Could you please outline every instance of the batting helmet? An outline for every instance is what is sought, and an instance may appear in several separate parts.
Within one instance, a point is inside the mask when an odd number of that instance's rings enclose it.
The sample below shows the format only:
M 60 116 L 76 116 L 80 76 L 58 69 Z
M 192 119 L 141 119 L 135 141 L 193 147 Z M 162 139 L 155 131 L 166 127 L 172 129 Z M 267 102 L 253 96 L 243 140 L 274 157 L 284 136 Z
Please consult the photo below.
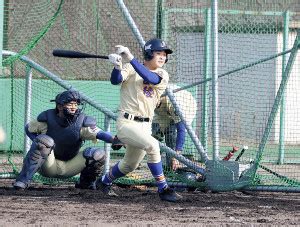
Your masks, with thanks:
M 79 105 L 82 102 L 81 97 L 78 91 L 72 90 L 68 90 L 58 94 L 55 99 L 50 101 L 55 101 L 57 105 L 58 104 L 63 105 L 72 101 L 74 101 L 78 103 Z
M 160 39 L 154 38 L 155 39 L 151 39 L 145 43 L 143 50 L 144 58 L 146 61 L 150 61 L 153 57 L 153 51 L 165 51 L 167 55 L 173 53 L 173 51 L 167 47 L 166 43 Z M 168 57 L 167 57 L 165 62 L 169 61 L 168 60 Z

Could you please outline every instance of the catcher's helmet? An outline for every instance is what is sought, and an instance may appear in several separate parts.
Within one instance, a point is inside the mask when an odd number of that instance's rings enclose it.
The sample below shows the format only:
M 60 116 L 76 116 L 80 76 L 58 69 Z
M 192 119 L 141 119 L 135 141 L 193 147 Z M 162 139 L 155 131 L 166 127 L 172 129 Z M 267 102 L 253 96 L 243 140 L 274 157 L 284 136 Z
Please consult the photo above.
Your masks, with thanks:
M 79 105 L 83 104 L 81 96 L 79 92 L 72 89 L 68 90 L 58 94 L 55 99 L 50 101 L 55 101 L 56 104 L 62 105 L 72 102 L 70 101 L 75 101 Z M 75 113 L 71 113 L 69 109 L 67 108 L 63 108 L 63 112 L 66 119 L 70 120 L 75 121 L 79 115 L 82 111 L 82 109 L 77 109 Z M 58 112 L 57 106 L 56 109 Z
M 155 39 L 151 39 L 145 43 L 143 50 L 144 58 L 146 61 L 150 61 L 153 57 L 153 51 L 165 51 L 167 55 L 173 53 L 173 51 L 167 47 L 166 43 L 160 39 L 154 38 Z M 165 62 L 169 61 L 168 60 L 168 57 L 167 57 Z
M 55 99 L 50 101 L 55 101 L 57 105 L 58 104 L 63 105 L 72 101 L 76 101 L 79 104 L 81 104 L 82 101 L 79 92 L 71 89 L 58 94 Z

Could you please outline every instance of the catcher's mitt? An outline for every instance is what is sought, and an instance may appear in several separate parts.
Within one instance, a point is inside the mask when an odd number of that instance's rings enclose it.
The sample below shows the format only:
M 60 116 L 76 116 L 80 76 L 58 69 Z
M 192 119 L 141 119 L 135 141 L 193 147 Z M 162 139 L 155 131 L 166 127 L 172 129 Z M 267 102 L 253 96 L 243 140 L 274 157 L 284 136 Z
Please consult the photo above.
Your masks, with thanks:
M 124 146 L 125 148 L 125 145 L 119 140 L 117 136 L 115 136 L 112 142 L 111 148 L 114 150 L 118 150 L 122 148 Z

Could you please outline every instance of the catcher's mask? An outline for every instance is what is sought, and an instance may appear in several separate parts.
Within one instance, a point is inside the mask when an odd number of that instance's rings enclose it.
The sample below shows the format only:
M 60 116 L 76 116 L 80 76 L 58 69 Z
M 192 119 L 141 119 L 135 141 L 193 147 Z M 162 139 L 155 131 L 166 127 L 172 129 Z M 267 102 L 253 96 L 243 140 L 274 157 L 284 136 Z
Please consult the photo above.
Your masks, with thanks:
M 61 105 L 63 106 L 68 103 L 72 102 L 72 101 L 77 103 L 79 105 L 83 105 L 83 102 L 81 96 L 79 92 L 71 89 L 58 94 L 55 99 L 50 101 L 55 101 L 56 105 Z M 72 120 L 76 119 L 79 114 L 81 113 L 82 109 L 78 108 L 75 113 L 70 112 L 69 109 L 64 107 L 63 110 L 64 116 L 68 119 Z
M 165 64 L 168 60 L 168 54 L 172 54 L 173 52 L 172 50 L 168 48 L 165 42 L 160 39 L 154 38 L 155 39 L 151 39 L 145 43 L 143 50 L 144 59 L 147 61 L 150 61 L 153 57 L 153 51 L 165 51 L 167 55 L 165 62 Z

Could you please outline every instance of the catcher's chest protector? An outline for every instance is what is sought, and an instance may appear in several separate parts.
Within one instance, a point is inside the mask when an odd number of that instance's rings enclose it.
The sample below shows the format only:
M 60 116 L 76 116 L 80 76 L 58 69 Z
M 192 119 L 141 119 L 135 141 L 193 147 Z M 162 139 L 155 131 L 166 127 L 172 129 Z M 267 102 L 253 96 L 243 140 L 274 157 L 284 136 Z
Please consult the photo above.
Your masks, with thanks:
M 63 127 L 59 124 L 60 120 L 55 111 L 56 110 L 46 110 L 48 130 L 46 134 L 53 138 L 55 142 L 55 147 L 54 152 L 55 158 L 64 161 L 70 160 L 77 155 L 81 146 L 83 142 L 80 137 L 80 131 L 82 127 L 85 116 L 83 113 L 79 114 L 76 121 L 71 123 L 68 127 Z

